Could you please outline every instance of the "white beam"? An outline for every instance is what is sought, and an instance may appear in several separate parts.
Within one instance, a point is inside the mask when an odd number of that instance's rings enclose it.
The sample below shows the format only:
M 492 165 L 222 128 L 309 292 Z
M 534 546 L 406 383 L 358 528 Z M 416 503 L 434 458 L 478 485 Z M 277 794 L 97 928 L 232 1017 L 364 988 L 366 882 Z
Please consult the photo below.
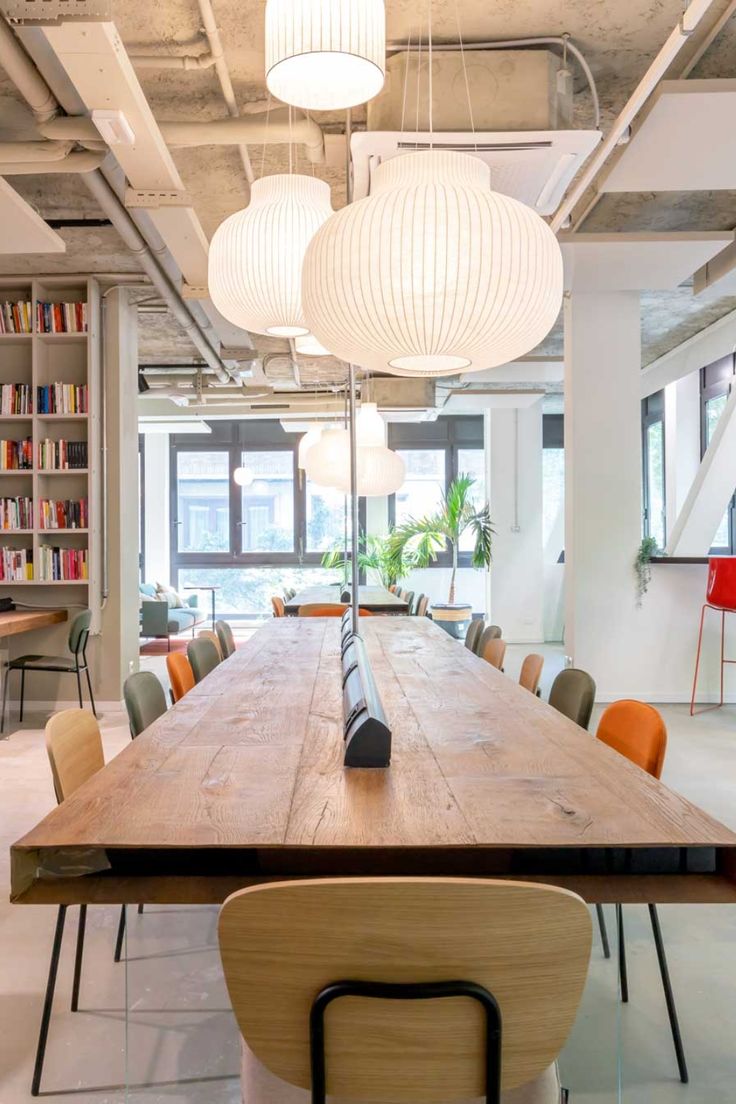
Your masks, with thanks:
M 660 390 L 667 385 L 733 352 L 736 348 L 736 310 L 734 310 L 652 362 L 641 371 L 641 397 L 644 398 Z
M 671 534 L 666 550 L 668 555 L 687 556 L 706 556 L 716 531 L 736 486 L 736 388 L 730 395 Z
M 686 232 L 659 233 L 570 233 L 558 235 L 563 257 L 565 289 L 584 292 L 637 290 L 641 291 L 672 290 L 691 277 L 694 272 L 734 241 L 733 232 Z

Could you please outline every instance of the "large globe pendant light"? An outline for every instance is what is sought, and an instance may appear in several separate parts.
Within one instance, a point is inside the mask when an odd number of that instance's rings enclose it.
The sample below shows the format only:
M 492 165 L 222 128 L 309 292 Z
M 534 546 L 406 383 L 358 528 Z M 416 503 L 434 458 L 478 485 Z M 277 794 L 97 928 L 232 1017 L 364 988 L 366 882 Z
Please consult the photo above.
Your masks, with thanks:
M 378 441 L 377 427 L 374 420 L 370 428 L 372 432 L 368 433 L 369 421 L 364 418 L 363 429 L 363 438 L 376 443 L 357 444 L 357 492 L 360 497 L 384 496 L 394 493 L 403 484 L 405 476 L 405 463 L 398 454 Z M 348 431 L 341 428 L 324 429 L 318 442 L 310 447 L 305 457 L 305 470 L 308 477 L 315 484 L 333 488 L 347 494 L 350 490 L 350 444 Z M 360 414 L 356 422 L 356 435 L 359 430 Z M 369 409 L 367 413 L 372 420 L 372 413 Z M 382 419 L 376 415 L 383 426 Z M 363 404 L 369 407 L 374 404 Z
M 306 248 L 313 235 L 332 212 L 329 184 L 316 178 L 300 174 L 280 174 L 261 178 L 253 183 L 248 207 L 228 217 L 217 229 L 210 245 L 208 264 L 208 279 L 210 295 L 215 306 L 229 321 L 249 331 L 288 338 L 309 333 L 302 310 L 302 266 Z
M 305 314 L 312 334 L 336 356 L 370 370 L 409 376 L 443 376 L 490 368 L 522 356 L 544 339 L 558 316 L 562 298 L 562 260 L 557 240 L 547 224 L 527 205 L 490 190 L 490 168 L 478 157 L 453 151 L 429 150 L 398 155 L 376 167 L 371 195 L 334 213 L 316 232 L 305 253 L 302 294 Z
M 323 430 L 319 441 L 311 446 L 305 456 L 305 473 L 312 482 L 322 486 L 337 487 L 339 480 L 339 473 L 349 462 L 349 435 L 346 429 L 332 427 Z
M 295 350 L 298 355 L 314 357 L 322 357 L 331 355 L 328 350 L 321 345 L 311 334 L 295 337 Z
M 298 448 L 298 456 L 297 465 L 299 469 L 306 470 L 306 460 L 307 454 L 312 447 L 318 443 L 321 438 L 323 429 L 323 425 L 318 425 L 310 428 L 300 440 Z
M 268 0 L 265 13 L 266 82 L 270 93 L 283 102 L 309 110 L 333 110 L 356 106 L 374 97 L 383 87 L 385 76 L 385 12 L 383 0 Z

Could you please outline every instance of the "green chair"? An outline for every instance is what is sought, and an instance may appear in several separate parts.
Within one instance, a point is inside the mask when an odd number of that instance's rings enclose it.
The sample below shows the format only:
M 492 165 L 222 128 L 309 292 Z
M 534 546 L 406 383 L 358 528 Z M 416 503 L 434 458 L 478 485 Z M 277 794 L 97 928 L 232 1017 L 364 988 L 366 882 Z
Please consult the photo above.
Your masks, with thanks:
M 187 653 L 194 675 L 196 684 L 201 681 L 219 665 L 220 659 L 215 645 L 209 640 L 202 637 L 198 637 L 188 643 Z
M 68 648 L 71 656 L 64 657 L 28 654 L 9 661 L 5 671 L 3 686 L 2 714 L 0 718 L 0 732 L 4 731 L 9 674 L 13 671 L 20 671 L 21 675 L 19 722 L 23 720 L 25 681 L 27 672 L 46 672 L 75 675 L 77 680 L 79 708 L 83 708 L 82 685 L 82 672 L 86 677 L 93 714 L 97 717 L 86 653 L 92 611 L 86 609 L 72 619 L 68 637 Z
M 413 601 L 414 603 L 415 591 L 404 591 L 401 596 L 403 601 L 407 604 L 407 613 L 411 616 Z
M 132 739 L 136 737 L 167 711 L 165 692 L 159 679 L 150 671 L 140 671 L 129 676 L 125 681 L 123 691 L 125 704 L 128 715 Z
M 236 651 L 236 646 L 234 637 L 230 625 L 226 622 L 222 620 L 218 620 L 215 624 L 215 628 L 216 632 L 224 659 L 226 659 Z
M 588 673 L 580 669 L 568 668 L 557 675 L 552 685 L 548 703 L 581 727 L 587 730 L 595 700 L 596 686 L 594 681 Z
M 466 632 L 465 641 L 465 647 L 473 652 L 477 655 L 477 649 L 480 638 L 484 630 L 485 624 L 482 619 L 473 619 L 470 623 Z
M 492 624 L 486 626 L 476 641 L 475 654 L 481 656 L 490 640 L 502 638 L 502 631 L 500 626 Z

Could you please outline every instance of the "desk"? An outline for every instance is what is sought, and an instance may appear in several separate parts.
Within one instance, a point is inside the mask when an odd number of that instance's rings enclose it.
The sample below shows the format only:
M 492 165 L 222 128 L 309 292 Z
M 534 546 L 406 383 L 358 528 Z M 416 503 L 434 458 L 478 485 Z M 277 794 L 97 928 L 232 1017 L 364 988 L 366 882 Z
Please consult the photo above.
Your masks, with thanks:
M 396 874 L 515 876 L 568 886 L 591 901 L 736 902 L 736 835 L 477 657 L 426 618 L 366 618 L 361 627 L 393 733 L 393 759 L 388 771 L 344 769 L 338 619 L 273 619 L 12 848 L 12 899 L 28 903 L 218 902 L 236 888 L 258 881 L 299 875 Z M 652 873 L 647 862 L 653 853 L 666 872 Z
M 0 613 L 0 670 L 4 671 L 8 661 L 8 650 L 6 642 L 7 637 L 64 622 L 68 620 L 68 613 L 65 608 L 55 610 L 15 610 Z M 0 734 L 0 739 L 8 739 L 10 734 L 8 732 Z
M 370 586 L 364 585 L 359 587 L 359 605 L 373 613 L 392 614 L 406 614 L 408 610 L 407 602 L 381 586 Z M 341 603 L 340 595 L 343 588 L 336 586 L 315 586 L 304 589 L 285 602 L 285 611 L 287 615 L 298 615 L 299 607 L 306 604 Z

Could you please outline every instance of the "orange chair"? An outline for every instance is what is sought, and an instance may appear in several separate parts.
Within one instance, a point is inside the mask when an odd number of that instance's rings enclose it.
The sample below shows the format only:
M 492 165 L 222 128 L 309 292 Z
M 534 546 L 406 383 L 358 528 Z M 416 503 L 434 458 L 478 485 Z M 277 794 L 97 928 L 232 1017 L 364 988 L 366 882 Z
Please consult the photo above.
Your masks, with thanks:
M 480 652 L 480 657 L 498 670 L 503 671 L 503 664 L 507 645 L 505 641 L 499 638 L 493 638 L 488 640 L 483 648 Z
M 341 603 L 308 603 L 299 607 L 299 617 L 341 617 L 349 605 Z M 372 616 L 372 612 L 361 607 L 359 611 L 360 616 Z
M 659 779 L 663 768 L 667 744 L 667 730 L 661 715 L 652 705 L 632 700 L 620 700 L 607 707 L 599 721 L 596 737 L 655 778 Z M 659 919 L 656 905 L 650 903 L 648 907 L 664 994 L 681 1081 L 687 1083 L 689 1078 Z M 618 930 L 620 983 L 622 1000 L 628 1002 L 628 985 L 622 905 L 618 903 L 616 909 Z M 607 942 L 602 909 L 598 908 L 598 914 L 604 947 Z
M 736 660 L 725 657 L 725 613 L 736 613 L 736 557 L 710 557 L 709 562 L 709 571 L 707 583 L 706 600 L 701 612 L 695 668 L 690 707 L 690 716 L 694 714 L 705 615 L 706 609 L 713 609 L 721 613 L 720 652 L 720 696 L 719 707 L 724 705 L 724 668 L 726 664 L 735 664 Z
M 532 653 L 525 658 L 522 664 L 519 677 L 519 685 L 525 688 L 535 695 L 539 695 L 539 683 L 544 663 L 544 657 L 538 654 Z
M 172 702 L 176 704 L 195 684 L 195 678 L 188 657 L 181 653 L 169 653 L 166 658 L 167 670 L 171 687 Z
M 285 617 L 285 605 L 283 599 L 278 596 L 271 596 L 271 602 L 273 609 L 273 617 Z

